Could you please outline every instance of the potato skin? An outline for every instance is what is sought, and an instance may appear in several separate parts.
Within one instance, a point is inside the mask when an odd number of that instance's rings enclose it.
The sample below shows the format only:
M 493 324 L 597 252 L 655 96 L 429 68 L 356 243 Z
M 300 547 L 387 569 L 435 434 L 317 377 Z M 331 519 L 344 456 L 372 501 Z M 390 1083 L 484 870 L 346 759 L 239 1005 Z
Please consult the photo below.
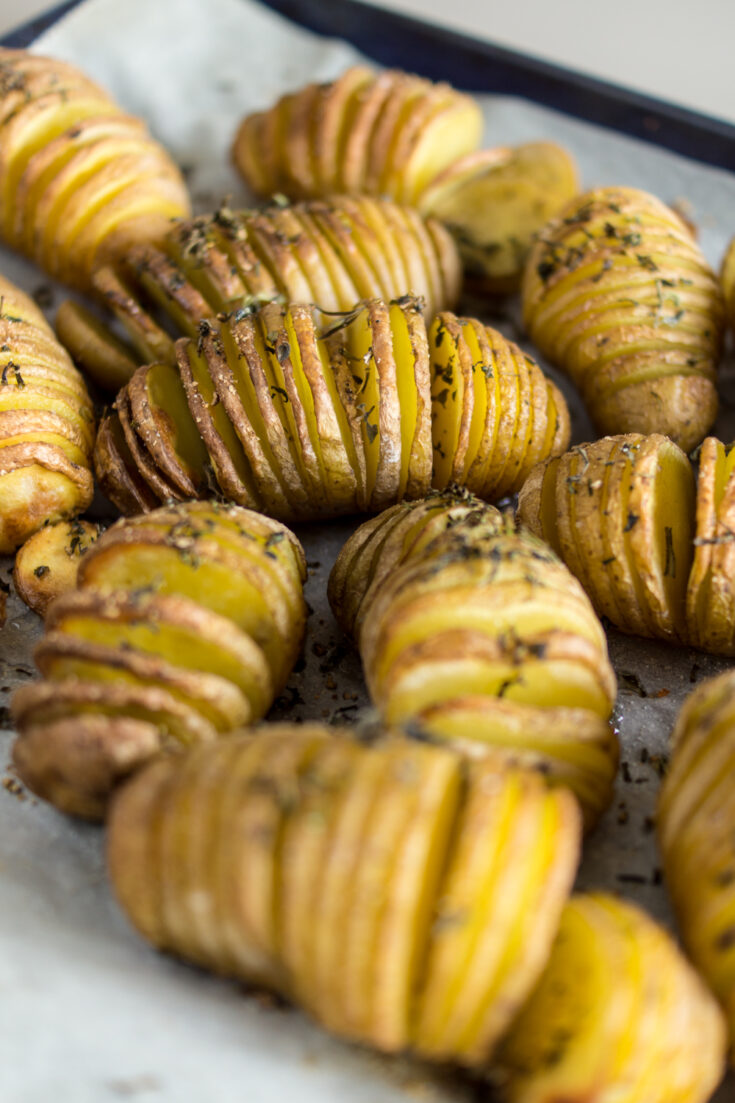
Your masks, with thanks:
M 97 524 L 76 520 L 72 522 L 60 522 L 43 527 L 18 550 L 15 561 L 13 579 L 16 590 L 25 604 L 44 617 L 50 603 L 59 596 L 75 588 L 78 564 L 80 559 L 99 536 L 100 529 Z
M 632 188 L 601 188 L 575 198 L 544 228 L 527 262 L 522 287 L 524 323 L 538 349 L 567 372 L 580 389 L 593 421 L 602 434 L 662 432 L 688 452 L 702 440 L 717 414 L 716 371 L 721 351 L 724 315 L 721 287 L 683 221 L 655 197 Z
M 141 120 L 124 114 L 105 92 L 72 65 L 19 50 L 3 49 L 0 53 L 1 96 L 0 112 L 6 121 L 0 162 L 7 185 L 0 201 L 0 233 L 9 245 L 27 254 L 54 277 L 81 289 L 90 290 L 92 273 L 100 263 L 125 254 L 135 242 L 156 240 L 164 234 L 171 218 L 185 217 L 190 211 L 188 194 L 180 172 L 164 149 L 148 134 Z M 53 139 L 36 147 L 38 122 L 43 120 Z M 113 179 L 117 185 L 111 197 L 105 195 Z
M 0 336 L 6 361 L 0 366 L 0 553 L 10 554 L 44 524 L 77 515 L 91 503 L 93 488 L 90 465 L 94 434 L 92 405 L 84 382 L 33 300 L 10 282 L 0 276 Z
M 663 858 L 664 873 L 684 945 L 693 961 L 720 1002 L 726 1015 L 731 1044 L 735 1034 L 735 962 L 732 945 L 732 918 L 734 903 L 731 852 L 731 842 L 734 828 L 730 786 L 735 755 L 735 679 L 731 670 L 702 683 L 689 695 L 678 716 L 672 736 L 673 749 L 668 771 L 660 792 L 657 814 L 657 832 Z
M 11 704 L 19 735 L 12 753 L 21 778 L 32 790 L 68 813 L 94 819 L 103 817 L 112 786 L 163 747 L 210 741 L 239 724 L 260 719 L 283 685 L 300 650 L 306 615 L 302 589 L 305 572 L 303 553 L 294 535 L 276 522 L 237 507 L 205 503 L 165 507 L 140 519 L 112 525 L 79 561 L 78 591 L 68 593 L 49 606 L 46 637 L 39 644 L 36 659 L 45 679 L 19 689 Z
M 483 1069 L 504 1030 L 542 971 L 578 862 L 580 835 L 579 811 L 569 793 L 548 791 L 539 776 L 490 759 L 468 765 L 448 750 L 388 736 L 369 746 L 352 741 L 349 731 L 315 725 L 270 725 L 151 763 L 115 795 L 108 824 L 108 867 L 119 902 L 140 933 L 158 946 L 221 972 L 272 989 L 295 1000 L 328 1029 L 388 1053 L 410 1050 L 423 1057 Z

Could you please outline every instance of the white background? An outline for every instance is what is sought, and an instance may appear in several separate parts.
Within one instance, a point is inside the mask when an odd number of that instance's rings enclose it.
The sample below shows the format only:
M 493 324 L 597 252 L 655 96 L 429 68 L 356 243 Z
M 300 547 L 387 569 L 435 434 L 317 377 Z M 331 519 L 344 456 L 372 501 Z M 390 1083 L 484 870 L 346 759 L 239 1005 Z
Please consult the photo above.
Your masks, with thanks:
M 509 47 L 700 110 L 735 123 L 735 0 L 596 0 L 380 0 L 383 7 L 400 10 Z M 0 0 L 0 34 L 54 5 L 46 0 Z

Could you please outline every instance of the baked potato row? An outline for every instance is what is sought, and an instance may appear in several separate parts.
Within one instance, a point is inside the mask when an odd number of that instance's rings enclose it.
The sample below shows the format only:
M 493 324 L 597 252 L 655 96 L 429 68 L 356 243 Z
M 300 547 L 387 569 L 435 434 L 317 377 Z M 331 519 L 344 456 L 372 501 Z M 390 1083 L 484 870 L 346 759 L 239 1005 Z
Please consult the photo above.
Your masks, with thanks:
M 658 802 L 657 828 L 665 876 L 685 948 L 724 1008 L 732 1043 L 735 1039 L 735 866 L 732 841 L 735 834 L 735 812 L 732 799 L 732 779 L 735 766 L 735 672 L 731 670 L 700 684 L 689 696 L 679 714 L 672 737 L 672 754 Z
M 468 277 L 488 292 L 503 293 L 516 290 L 532 240 L 546 221 L 578 191 L 577 169 L 567 151 L 549 141 L 478 151 L 483 123 L 480 107 L 472 98 L 448 86 L 395 70 L 378 73 L 357 65 L 330 83 L 312 84 L 280 98 L 269 110 L 248 114 L 239 125 L 232 148 L 233 162 L 254 194 L 267 198 L 277 192 L 298 199 L 357 193 L 387 196 L 443 221 L 456 240 Z
M 477 499 L 451 491 L 416 503 L 403 503 L 361 526 L 343 548 L 330 575 L 329 597 L 336 619 L 357 642 L 372 700 L 386 723 L 406 726 L 415 735 L 451 745 L 471 756 L 480 756 L 499 748 L 507 757 L 540 770 L 553 784 L 569 786 L 580 800 L 589 827 L 609 803 L 618 757 L 618 743 L 608 721 L 617 688 L 603 631 L 581 587 L 549 548 Z
M 102 262 L 125 254 L 134 243 L 157 240 L 164 235 L 172 218 L 186 217 L 190 212 L 188 193 L 180 173 L 166 151 L 150 136 L 142 120 L 126 115 L 103 90 L 72 65 L 18 50 L 1 49 L 0 58 L 0 234 L 8 244 L 32 258 L 53 277 L 88 291 L 93 270 Z
M 735 489 L 735 452 L 711 436 L 701 444 L 697 482 L 688 458 L 672 441 L 655 433 L 647 437 L 630 433 L 579 446 L 536 467 L 519 494 L 518 515 L 521 522 L 549 543 L 582 583 L 598 612 L 623 631 L 695 646 L 718 654 L 735 655 L 735 564 L 733 548 Z
M 12 697 L 12 715 L 20 734 L 12 752 L 23 783 L 64 811 L 91 819 L 103 817 L 111 787 L 162 747 L 206 742 L 263 716 L 286 681 L 301 647 L 306 615 L 302 587 L 306 572 L 302 548 L 291 532 L 278 522 L 235 506 L 201 502 L 168 506 L 147 515 L 114 524 L 79 560 L 77 589 L 57 599 L 46 612 L 46 633 L 33 655 L 44 680 L 21 687 Z
M 94 455 L 100 486 L 124 513 L 137 513 L 165 500 L 205 496 L 218 486 L 229 499 L 288 521 L 381 510 L 404 498 L 419 499 L 431 488 L 461 482 L 484 497 L 500 498 L 518 489 L 539 457 L 561 453 L 569 441 L 569 414 L 560 391 L 518 347 L 476 320 L 441 312 L 427 331 L 418 300 L 406 296 L 396 301 L 367 300 L 341 315 L 298 304 L 243 308 L 217 322 L 201 321 L 196 340 L 183 339 L 176 344 L 177 370 L 163 363 L 141 367 L 117 397 L 113 411 L 102 422 Z
M 687 452 L 700 442 L 717 416 L 716 370 L 722 346 L 724 313 L 721 288 L 683 219 L 656 198 L 637 189 L 608 187 L 593 190 L 575 198 L 544 228 L 532 250 L 525 269 L 522 291 L 524 321 L 532 341 L 549 359 L 568 373 L 580 390 L 594 424 L 601 433 L 637 432 L 666 434 Z
M 627 1099 L 641 1103 L 705 1103 L 722 1073 L 725 1031 L 716 1003 L 665 932 L 634 907 L 609 896 L 578 896 L 565 905 L 578 860 L 580 826 L 577 805 L 568 793 L 548 790 L 539 776 L 492 758 L 470 763 L 444 749 L 392 737 L 366 747 L 335 728 L 279 725 L 152 762 L 116 794 L 109 819 L 108 864 L 115 891 L 130 920 L 152 944 L 219 972 L 274 990 L 299 1004 L 332 1032 L 387 1052 L 409 1050 L 423 1058 L 493 1072 L 508 1103 L 547 1103 L 564 1098 Z
M 32 299 L 0 275 L 0 344 L 2 348 L 0 367 L 0 554 L 11 553 L 44 523 L 73 516 L 85 509 L 92 501 L 93 485 L 90 467 L 95 431 L 92 406 L 84 381 Z
M 66 343 L 76 360 L 110 390 L 119 385 L 128 363 L 175 362 L 175 342 L 169 330 L 196 338 L 200 321 L 270 300 L 315 304 L 324 311 L 350 311 L 360 299 L 379 297 L 388 300 L 409 294 L 422 299 L 427 318 L 454 305 L 459 296 L 461 276 L 460 261 L 450 234 L 434 219 L 423 220 L 412 208 L 365 196 L 341 198 L 236 213 L 223 206 L 213 214 L 174 224 L 160 244 L 132 246 L 116 264 L 99 266 L 93 279 L 97 295 L 119 322 L 133 346 L 128 348 L 105 336 L 105 329 L 74 304 L 65 304 L 61 318 Z

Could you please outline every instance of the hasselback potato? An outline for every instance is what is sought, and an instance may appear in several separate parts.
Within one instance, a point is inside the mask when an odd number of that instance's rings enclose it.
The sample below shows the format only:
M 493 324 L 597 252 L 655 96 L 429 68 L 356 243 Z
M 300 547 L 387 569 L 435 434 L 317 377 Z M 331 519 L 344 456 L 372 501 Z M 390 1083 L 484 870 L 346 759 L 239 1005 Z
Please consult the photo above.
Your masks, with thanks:
M 726 1034 L 719 1009 L 667 932 L 633 904 L 603 893 L 574 896 L 565 907 L 548 966 L 501 1049 L 497 1077 L 504 1103 L 557 1103 L 587 1100 L 599 1103 L 707 1103 L 723 1074 Z
M 437 83 L 394 69 L 378 74 L 361 65 L 347 70 L 336 80 L 326 84 L 310 84 L 297 92 L 283 96 L 271 109 L 245 116 L 238 129 L 232 149 L 234 163 L 255 194 L 266 198 L 278 192 L 297 199 L 345 193 L 367 193 L 414 205 L 425 188 L 439 173 L 479 145 L 484 123 L 478 103 L 444 83 Z
M 562 456 L 543 463 L 534 470 L 519 494 L 518 513 L 521 522 L 550 544 L 582 584 L 598 612 L 625 632 L 687 643 L 686 594 L 693 554 L 695 481 L 689 460 L 677 445 L 662 435 L 626 434 L 577 446 Z
M 735 672 L 728 671 L 699 685 L 688 697 L 680 713 L 672 737 L 673 748 L 669 768 L 661 790 L 657 815 L 658 835 L 662 853 L 665 877 L 686 949 L 723 1006 L 729 1026 L 731 1042 L 735 1039 L 735 863 L 733 852 L 735 813 L 732 797 L 732 780 L 735 767 Z
M 196 339 L 200 321 L 272 300 L 317 304 L 322 311 L 350 311 L 360 299 L 379 297 L 387 301 L 410 294 L 422 298 L 427 317 L 456 303 L 460 288 L 460 261 L 450 234 L 434 219 L 423 220 L 413 209 L 380 199 L 346 196 L 290 206 L 273 206 L 261 211 L 234 212 L 223 206 L 213 214 L 175 223 L 160 244 L 133 246 L 117 264 L 103 266 L 95 273 L 94 284 L 99 296 L 121 324 L 134 346 L 126 355 L 117 343 L 109 346 L 119 367 L 114 378 L 124 373 L 126 360 L 175 362 L 174 340 L 169 333 L 170 328 Z M 99 375 L 101 333 L 98 325 L 73 306 L 65 310 L 65 338 L 77 361 Z
M 569 441 L 569 416 L 562 394 L 517 347 L 477 321 L 442 312 L 427 332 L 418 300 L 405 296 L 395 301 L 366 300 L 339 316 L 307 305 L 269 303 L 240 309 L 216 322 L 201 321 L 197 338 L 176 343 L 177 369 L 162 363 L 141 367 L 119 394 L 98 435 L 95 463 L 101 488 L 126 513 L 140 512 L 170 498 L 183 499 L 209 494 L 216 485 L 229 499 L 291 521 L 378 510 L 426 494 L 431 484 L 444 488 L 450 479 L 496 500 L 516 490 L 538 457 L 559 454 Z
M 95 435 L 92 405 L 84 382 L 35 303 L 9 281 L 0 276 L 0 341 L 3 359 L 0 368 L 0 555 L 12 552 L 47 521 L 71 517 L 85 509 L 92 501 L 93 487 L 90 465 Z
M 541 770 L 553 783 L 571 786 L 582 803 L 589 826 L 609 801 L 617 763 L 617 741 L 607 722 L 615 695 L 615 682 L 601 626 L 579 584 L 546 546 L 524 531 L 518 533 L 491 508 L 451 493 L 401 506 L 362 526 L 343 548 L 330 577 L 329 597 L 338 620 L 357 641 L 372 699 L 386 722 L 405 726 L 414 735 L 447 742 L 473 757 L 498 747 L 510 758 Z
M 665 433 L 687 452 L 701 441 L 717 413 L 716 370 L 721 350 L 724 315 L 720 286 L 684 221 L 655 197 L 632 188 L 600 188 L 573 199 L 542 231 L 527 261 L 522 290 L 524 320 L 530 336 L 543 354 L 566 371 L 578 386 L 595 425 L 601 433 Z
M 103 815 L 111 787 L 161 748 L 210 741 L 240 725 L 260 719 L 284 685 L 300 649 L 307 614 L 302 589 L 306 565 L 300 543 L 282 524 L 235 506 L 201 502 L 168 507 L 110 527 L 79 562 L 78 589 L 58 599 L 47 611 L 46 632 L 34 655 L 44 680 L 21 687 L 12 698 L 12 714 L 20 734 L 12 752 L 23 783 L 64 811 L 94 819 Z
M 88 290 L 93 270 L 105 261 L 124 255 L 135 243 L 158 240 L 165 234 L 171 219 L 186 217 L 190 210 L 187 190 L 179 171 L 165 150 L 149 135 L 142 121 L 124 113 L 103 90 L 72 65 L 19 50 L 1 49 L 0 58 L 0 234 L 8 244 L 31 257 L 53 277 Z
M 542 971 L 577 864 L 580 834 L 578 809 L 569 794 L 549 791 L 538 776 L 490 761 L 467 764 L 447 750 L 391 739 L 369 747 L 351 740 L 348 732 L 316 725 L 279 725 L 242 735 L 150 764 L 116 794 L 109 822 L 109 871 L 120 902 L 139 931 L 156 945 L 214 969 L 278 991 L 297 1002 L 332 1031 L 390 1053 L 410 1049 L 426 1058 L 482 1067 Z

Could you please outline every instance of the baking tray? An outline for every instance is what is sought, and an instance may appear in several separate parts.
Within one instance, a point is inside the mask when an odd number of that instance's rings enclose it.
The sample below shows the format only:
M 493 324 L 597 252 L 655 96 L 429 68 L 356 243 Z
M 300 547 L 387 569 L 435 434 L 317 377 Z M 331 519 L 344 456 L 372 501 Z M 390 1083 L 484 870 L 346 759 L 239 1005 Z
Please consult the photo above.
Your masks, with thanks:
M 289 1099 L 370 1103 L 417 1099 L 439 1102 L 489 1098 L 487 1088 L 435 1074 L 408 1061 L 382 1059 L 328 1037 L 295 1011 L 262 999 L 244 998 L 241 988 L 155 953 L 131 932 L 110 894 L 104 870 L 102 831 L 68 820 L 18 788 L 7 770 L 0 796 L 0 1004 L 0 1100 L 4 1103 L 87 1103 L 124 1098 L 181 1103 L 272 1103 Z M 701 178 L 703 195 L 730 188 L 719 209 L 735 211 L 735 184 L 715 169 L 735 170 L 735 126 L 505 50 L 350 0 L 270 0 L 266 6 L 315 34 L 342 38 L 379 63 L 404 67 L 506 101 L 511 97 L 556 110 L 572 139 L 606 182 L 619 182 L 610 171 L 622 152 L 655 147 L 694 159 L 707 169 L 676 162 L 682 188 Z M 615 712 L 624 750 L 613 806 L 587 843 L 578 886 L 609 888 L 637 900 L 663 921 L 671 923 L 651 828 L 670 727 L 683 698 L 700 679 L 726 668 L 726 661 L 627 637 L 609 632 L 610 651 L 621 685 Z M 328 572 L 354 521 L 299 529 L 311 570 L 306 594 L 312 609 L 304 657 L 272 711 L 273 718 L 312 718 L 351 723 L 368 707 L 358 660 L 337 631 L 325 595 Z M 7 708 L 12 688 L 32 677 L 32 648 L 41 631 L 38 619 L 11 593 L 6 627 L 0 634 L 0 749 L 6 764 L 12 739 Z M 71 0 L 6 37 L 5 45 L 28 46 L 85 1 Z M 725 440 L 735 436 L 731 362 L 723 368 L 724 409 L 718 428 Z M 572 403 L 575 440 L 591 439 L 591 428 L 566 382 L 555 376 Z M 516 309 L 488 317 L 515 338 L 520 334 Z M 600 161 L 583 146 L 603 126 L 610 134 Z M 499 114 L 498 142 L 512 140 L 518 114 Z M 658 159 L 640 185 L 669 181 L 667 160 Z M 42 281 L 38 272 L 19 262 L 23 285 L 30 291 Z M 735 1079 L 730 1078 L 716 1097 L 718 1103 L 735 1101 Z M 704 219 L 701 233 L 712 254 L 715 233 Z M 9 577 L 10 561 L 0 561 L 0 578 Z

